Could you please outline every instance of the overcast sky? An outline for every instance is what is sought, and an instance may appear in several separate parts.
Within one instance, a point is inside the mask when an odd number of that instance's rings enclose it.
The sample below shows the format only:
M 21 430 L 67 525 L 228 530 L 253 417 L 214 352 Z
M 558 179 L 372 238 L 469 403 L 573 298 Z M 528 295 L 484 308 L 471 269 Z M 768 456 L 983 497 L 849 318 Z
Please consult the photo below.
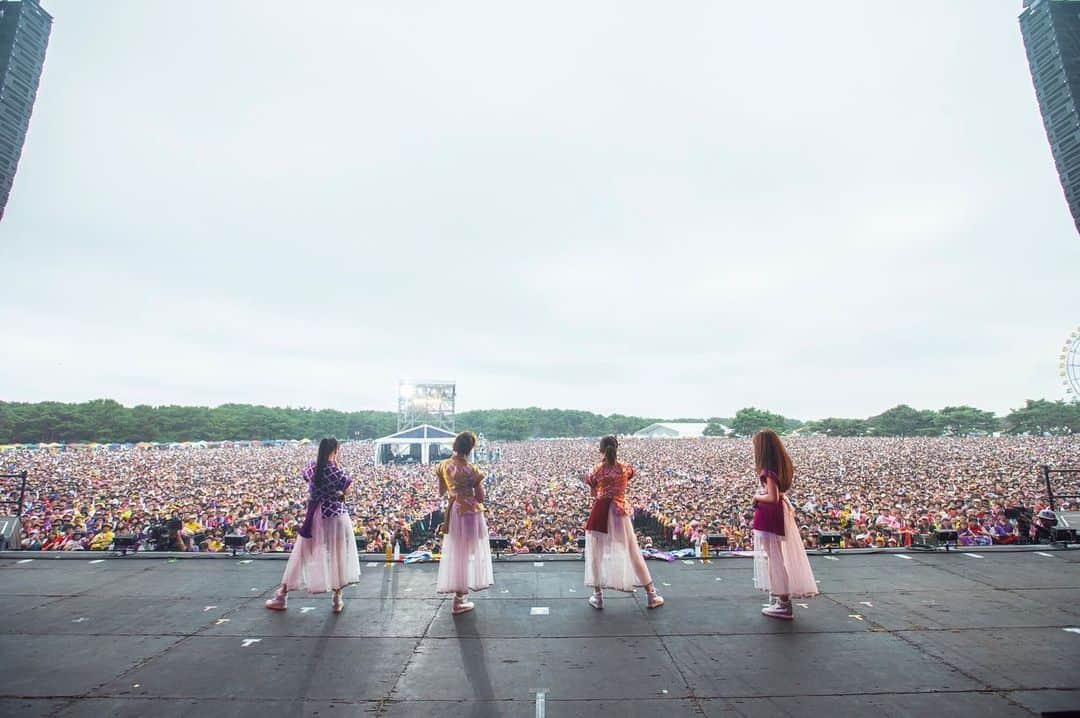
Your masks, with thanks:
M 31 128 L 0 235 L 1 400 L 113 398 L 127 404 L 244 402 L 351 409 L 393 409 L 398 377 L 457 379 L 460 409 L 537 406 L 672 417 L 721 415 L 751 404 L 801 418 L 872 415 L 902 401 L 924 409 L 966 403 L 1003 413 L 1031 398 L 1064 396 L 1056 365 L 1065 338 L 1080 322 L 1080 240 L 1069 216 L 1040 119 L 1017 22 L 1020 0 L 685 2 L 454 2 L 42 0 L 56 20 Z

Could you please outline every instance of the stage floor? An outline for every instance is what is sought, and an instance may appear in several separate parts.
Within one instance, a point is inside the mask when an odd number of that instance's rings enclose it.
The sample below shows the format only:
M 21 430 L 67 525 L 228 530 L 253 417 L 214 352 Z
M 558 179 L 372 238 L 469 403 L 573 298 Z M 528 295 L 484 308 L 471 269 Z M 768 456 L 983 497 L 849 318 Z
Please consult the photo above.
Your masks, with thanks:
M 932 715 L 1025 716 L 1080 706 L 1080 551 L 1049 551 L 815 556 L 810 559 L 825 594 L 800 606 L 792 624 L 761 617 L 762 594 L 753 591 L 748 558 L 649 564 L 667 605 L 647 611 L 643 595 L 610 594 L 603 612 L 587 606 L 582 561 L 523 556 L 495 563 L 496 586 L 476 595 L 476 612 L 453 617 L 449 602 L 434 595 L 436 564 L 394 565 L 365 561 L 360 584 L 347 589 L 345 612 L 334 616 L 327 598 L 293 594 L 287 613 L 270 612 L 262 606 L 285 567 L 281 560 L 231 558 L 189 559 L 83 557 L 56 559 L 40 554 L 0 560 L 0 715 L 9 716 L 369 716 L 664 716 L 805 716 Z

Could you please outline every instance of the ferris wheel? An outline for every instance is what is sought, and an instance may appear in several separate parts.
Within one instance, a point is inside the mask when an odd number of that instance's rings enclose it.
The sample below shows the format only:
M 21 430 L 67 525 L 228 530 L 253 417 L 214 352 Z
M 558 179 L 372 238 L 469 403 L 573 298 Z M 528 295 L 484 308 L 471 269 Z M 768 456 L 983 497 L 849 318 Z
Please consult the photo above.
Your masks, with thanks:
M 1073 401 L 1080 401 L 1080 327 L 1071 333 L 1062 350 L 1059 364 L 1060 374 L 1065 385 L 1067 395 Z

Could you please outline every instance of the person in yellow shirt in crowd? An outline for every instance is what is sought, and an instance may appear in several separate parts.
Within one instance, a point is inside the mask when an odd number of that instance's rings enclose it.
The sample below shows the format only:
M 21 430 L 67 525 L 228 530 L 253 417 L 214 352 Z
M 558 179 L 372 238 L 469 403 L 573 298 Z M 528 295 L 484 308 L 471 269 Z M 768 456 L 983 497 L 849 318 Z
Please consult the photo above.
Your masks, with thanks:
M 98 534 L 92 539 L 91 546 L 91 550 L 100 551 L 108 550 L 112 544 L 114 539 L 114 532 L 112 526 L 106 524 Z

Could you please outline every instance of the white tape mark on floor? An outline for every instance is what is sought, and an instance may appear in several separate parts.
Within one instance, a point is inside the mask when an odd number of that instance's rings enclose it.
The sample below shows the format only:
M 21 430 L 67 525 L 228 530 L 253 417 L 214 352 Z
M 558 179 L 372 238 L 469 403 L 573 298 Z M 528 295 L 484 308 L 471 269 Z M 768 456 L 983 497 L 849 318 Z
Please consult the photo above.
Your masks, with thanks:
M 666 587 L 670 587 L 671 585 L 670 583 L 666 582 L 662 582 L 662 585 Z
M 1073 633 L 1080 634 L 1080 628 L 1074 627 L 1067 627 L 1062 629 L 1064 630 L 1064 631 Z
M 89 561 L 89 564 L 96 564 L 104 562 L 104 559 L 95 559 L 97 560 L 93 560 Z
M 248 560 L 243 560 L 239 561 L 240 566 L 241 565 L 246 565 L 252 563 L 252 559 L 246 559 Z
M 681 562 L 685 565 L 694 565 L 694 560 L 685 559 Z
M 530 615 L 536 616 L 541 615 L 549 615 L 549 607 L 543 606 L 545 607 L 531 607 L 530 611 Z
M 509 593 L 509 591 L 508 589 L 504 589 L 500 591 L 502 592 L 501 593 L 505 594 Z
M 20 564 L 24 564 L 32 562 L 35 559 L 22 559 L 24 560 L 20 560 L 16 563 Z
M 80 617 L 80 618 L 72 620 L 72 623 L 79 623 L 86 622 L 88 619 L 84 617 Z
M 873 607 L 873 605 L 871 602 L 867 601 L 863 601 L 859 603 L 868 607 Z
M 222 625 L 222 624 L 230 622 L 230 619 L 226 618 L 220 618 L 215 621 L 215 625 Z
M 545 562 L 541 561 L 536 561 L 538 562 L 533 562 L 533 566 L 536 567 L 543 567 Z
M 302 614 L 305 613 L 315 610 L 315 607 L 311 606 L 303 606 L 305 607 L 301 607 L 300 611 Z
M 365 565 L 368 567 L 377 567 L 379 563 L 375 562 L 369 562 Z
M 256 643 L 261 642 L 262 639 L 258 638 L 252 639 L 242 639 L 242 647 L 246 648 Z
M 910 556 L 903 554 L 894 554 L 896 557 L 907 560 L 911 560 L 911 556 Z
M 827 556 L 823 557 L 827 560 L 838 561 L 839 559 L 838 557 L 825 555 Z
M 848 618 L 852 618 L 855 619 L 859 621 L 864 621 L 863 616 L 862 616 L 858 614 L 849 614 Z
M 1052 554 L 1044 552 L 1037 552 L 1036 551 L 1037 555 L 1050 558 L 1056 557 Z
M 203 612 L 208 612 L 218 607 L 216 606 L 211 605 L 213 606 L 205 606 L 203 610 Z
M 572 592 L 576 593 L 576 589 L 572 588 L 568 588 L 569 592 Z
M 809 605 L 805 603 L 797 603 L 796 605 L 802 608 L 807 609 L 809 608 Z
M 962 554 L 964 555 L 973 558 L 977 559 L 981 559 L 984 558 L 982 555 L 973 553 L 968 553 L 966 552 Z
M 410 592 L 414 590 L 414 589 L 410 587 L 411 588 L 405 588 L 404 591 L 406 592 Z
M 713 580 L 718 581 L 722 581 L 722 579 L 721 577 L 717 577 Z
M 545 703 L 546 693 L 543 691 L 537 691 L 536 695 L 535 714 L 536 718 L 545 718 Z

